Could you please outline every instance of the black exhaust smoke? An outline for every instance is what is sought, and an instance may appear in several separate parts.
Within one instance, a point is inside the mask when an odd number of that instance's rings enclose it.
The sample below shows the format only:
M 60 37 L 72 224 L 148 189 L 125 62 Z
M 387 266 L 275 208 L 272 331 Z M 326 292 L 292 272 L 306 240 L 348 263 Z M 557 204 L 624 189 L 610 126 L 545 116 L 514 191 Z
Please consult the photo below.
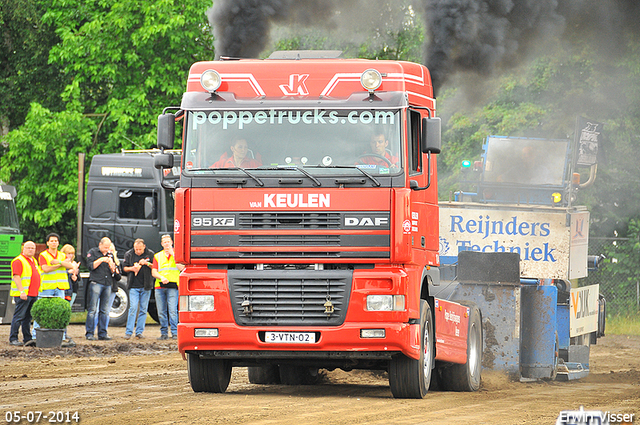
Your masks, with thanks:
M 434 88 L 436 93 L 452 74 L 466 70 L 481 75 L 489 75 L 500 69 L 518 65 L 532 53 L 536 47 L 546 42 L 578 42 L 583 38 L 589 38 L 590 45 L 596 45 L 595 54 L 614 54 L 625 51 L 627 44 L 626 34 L 639 33 L 640 1 L 636 0 L 415 0 L 415 6 L 421 6 L 427 32 L 424 55 L 425 63 L 431 71 Z M 257 57 L 267 45 L 272 24 L 312 26 L 337 29 L 346 28 L 352 29 L 356 22 L 369 21 L 368 11 L 402 7 L 412 1 L 368 0 L 216 0 L 208 12 L 209 20 L 214 29 L 217 56 L 249 58 Z M 335 18 L 342 12 L 340 19 Z
M 590 44 L 597 40 L 595 54 L 614 54 L 626 49 L 625 34 L 639 31 L 640 3 L 636 0 L 425 0 L 425 19 L 428 35 L 425 51 L 425 61 L 432 75 L 434 90 L 438 91 L 450 75 L 460 71 L 471 71 L 480 75 L 493 73 L 497 69 L 517 65 L 526 59 L 536 45 L 550 41 L 564 41 L 579 42 L 581 38 L 589 38 Z
M 307 26 L 320 25 L 327 27 L 334 25 L 332 18 L 334 10 L 334 0 L 217 0 L 208 12 L 209 21 L 213 28 L 216 41 L 216 55 L 240 58 L 255 58 L 263 51 L 268 41 L 270 28 L 275 23 L 286 24 L 295 23 Z

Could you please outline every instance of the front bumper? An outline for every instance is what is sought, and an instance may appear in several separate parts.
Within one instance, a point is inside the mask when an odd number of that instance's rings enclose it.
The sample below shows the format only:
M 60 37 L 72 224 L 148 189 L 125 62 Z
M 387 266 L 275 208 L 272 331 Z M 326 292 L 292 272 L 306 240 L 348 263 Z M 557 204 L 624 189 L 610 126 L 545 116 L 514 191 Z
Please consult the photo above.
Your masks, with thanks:
M 361 322 L 357 323 L 346 323 L 337 327 L 241 327 L 235 324 L 221 323 L 178 323 L 178 347 L 181 353 L 189 352 L 196 353 L 204 357 L 232 359 L 239 362 L 263 359 L 332 359 L 385 359 L 400 353 L 415 359 L 419 359 L 420 351 L 419 325 L 403 323 Z M 313 332 L 317 335 L 315 343 L 272 343 L 264 341 L 264 335 L 266 331 L 287 332 Z M 385 329 L 385 338 L 361 338 L 361 329 Z M 195 329 L 212 328 L 218 329 L 218 337 L 194 337 Z

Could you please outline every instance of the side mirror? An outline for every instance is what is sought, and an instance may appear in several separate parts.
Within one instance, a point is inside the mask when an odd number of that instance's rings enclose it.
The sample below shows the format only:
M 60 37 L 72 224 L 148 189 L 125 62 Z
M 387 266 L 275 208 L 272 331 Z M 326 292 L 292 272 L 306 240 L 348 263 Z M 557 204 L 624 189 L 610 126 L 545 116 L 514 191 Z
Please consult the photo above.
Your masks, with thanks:
M 163 149 L 173 149 L 174 145 L 175 131 L 175 114 L 167 113 L 158 116 L 157 144 L 158 148 Z
M 160 169 L 165 169 L 172 168 L 174 164 L 174 157 L 172 154 L 168 153 L 164 153 L 160 154 L 156 154 L 154 157 L 154 164 L 155 168 Z
M 17 196 L 17 191 L 15 187 L 16 186 L 8 185 L 1 185 L 0 188 L 0 192 L 5 192 L 10 194 L 12 199 L 15 199 Z
M 422 153 L 432 153 L 437 154 L 441 152 L 441 121 L 439 117 L 435 117 L 433 118 L 423 118 L 422 123 L 421 146 Z

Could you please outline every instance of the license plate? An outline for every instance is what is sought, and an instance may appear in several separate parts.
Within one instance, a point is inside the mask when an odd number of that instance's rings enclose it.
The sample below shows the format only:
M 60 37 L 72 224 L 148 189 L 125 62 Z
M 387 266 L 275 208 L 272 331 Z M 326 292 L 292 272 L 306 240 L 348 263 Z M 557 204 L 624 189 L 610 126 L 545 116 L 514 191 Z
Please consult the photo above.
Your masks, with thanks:
M 315 332 L 265 332 L 265 342 L 270 343 L 283 343 L 306 344 L 310 344 L 315 343 Z

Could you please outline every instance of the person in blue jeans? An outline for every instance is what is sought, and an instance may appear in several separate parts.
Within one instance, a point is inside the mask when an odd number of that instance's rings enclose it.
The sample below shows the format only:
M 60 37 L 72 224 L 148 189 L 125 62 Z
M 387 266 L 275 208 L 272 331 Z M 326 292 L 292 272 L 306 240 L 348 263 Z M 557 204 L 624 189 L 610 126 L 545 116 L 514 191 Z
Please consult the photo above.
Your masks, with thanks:
M 96 340 L 94 335 L 95 327 L 95 316 L 98 315 L 98 340 L 112 340 L 107 331 L 108 323 L 107 318 L 111 307 L 109 304 L 112 286 L 115 280 L 120 278 L 113 255 L 110 251 L 111 241 L 107 236 L 100 240 L 98 247 L 91 248 L 86 256 L 86 260 L 87 265 L 90 270 L 88 291 L 90 292 L 90 299 L 89 308 L 86 320 L 86 340 Z
M 125 334 L 125 339 L 131 339 L 135 328 L 135 337 L 139 339 L 144 338 L 143 334 L 147 317 L 148 305 L 152 290 L 154 286 L 154 280 L 151 271 L 154 255 L 152 251 L 146 248 L 146 245 L 143 239 L 135 239 L 133 248 L 126 252 L 124 258 L 123 271 L 128 274 L 129 301 L 129 308 Z
M 10 290 L 10 295 L 13 299 L 15 306 L 15 311 L 12 318 L 9 340 L 12 346 L 34 346 L 35 342 L 31 334 L 31 309 L 37 298 L 41 283 L 41 271 L 35 258 L 36 246 L 33 241 L 28 241 L 23 244 L 22 253 L 11 261 L 11 272 L 12 278 Z M 24 342 L 19 342 L 19 332 L 22 328 Z
M 161 336 L 157 339 L 164 340 L 168 339 L 168 326 L 171 326 L 172 339 L 177 339 L 178 309 L 178 292 L 179 274 L 186 267 L 182 264 L 176 264 L 171 236 L 167 234 L 162 236 L 161 243 L 163 250 L 155 254 L 152 267 L 152 275 L 155 279 L 155 297 L 161 329 Z

